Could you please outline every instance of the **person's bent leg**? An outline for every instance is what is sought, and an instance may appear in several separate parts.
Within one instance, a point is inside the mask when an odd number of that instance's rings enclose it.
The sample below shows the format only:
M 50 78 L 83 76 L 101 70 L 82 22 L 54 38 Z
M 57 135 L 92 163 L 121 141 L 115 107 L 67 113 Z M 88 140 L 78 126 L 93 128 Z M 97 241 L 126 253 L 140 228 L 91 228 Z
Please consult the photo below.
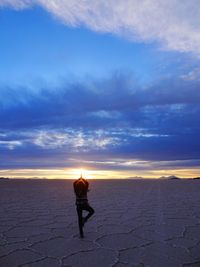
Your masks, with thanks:
M 82 239 L 84 237 L 83 230 L 83 224 L 82 211 L 82 207 L 81 207 L 77 205 L 77 209 L 78 219 L 79 228 L 80 236 Z
M 86 217 L 85 217 L 83 221 L 84 221 L 84 223 L 93 215 L 95 211 L 94 210 L 89 204 L 84 205 L 84 208 L 83 209 L 87 211 L 88 211 L 88 213 Z

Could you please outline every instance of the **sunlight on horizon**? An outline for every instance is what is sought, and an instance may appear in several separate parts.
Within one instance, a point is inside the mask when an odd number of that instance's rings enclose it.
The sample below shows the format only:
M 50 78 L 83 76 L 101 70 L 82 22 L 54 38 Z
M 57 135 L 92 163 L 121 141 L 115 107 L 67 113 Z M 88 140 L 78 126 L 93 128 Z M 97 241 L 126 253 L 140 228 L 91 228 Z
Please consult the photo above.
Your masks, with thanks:
M 149 178 L 158 178 L 162 176 L 167 176 L 174 175 L 183 178 L 187 178 L 198 177 L 200 172 L 199 168 L 193 169 L 189 168 L 185 169 L 163 170 L 155 170 L 139 172 L 129 171 L 118 171 L 93 169 L 91 170 L 84 168 L 80 168 L 66 169 L 26 169 L 0 170 L 0 177 L 17 178 L 19 179 L 22 178 L 49 179 L 79 179 L 82 173 L 83 178 L 90 179 L 129 179 L 138 177 Z
M 93 172 L 95 171 L 90 171 L 84 168 L 80 168 L 82 169 L 76 169 L 72 170 L 72 176 L 75 178 L 80 178 L 82 175 L 82 177 L 87 179 L 91 179 L 93 178 L 92 176 L 92 172 Z

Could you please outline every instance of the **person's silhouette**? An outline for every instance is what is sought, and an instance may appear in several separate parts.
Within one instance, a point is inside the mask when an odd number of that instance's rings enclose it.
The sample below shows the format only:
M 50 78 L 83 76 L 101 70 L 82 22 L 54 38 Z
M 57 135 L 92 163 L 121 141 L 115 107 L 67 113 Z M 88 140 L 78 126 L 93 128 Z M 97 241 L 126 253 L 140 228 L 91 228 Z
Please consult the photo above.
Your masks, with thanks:
M 76 205 L 78 217 L 78 222 L 79 226 L 80 236 L 82 238 L 84 237 L 83 228 L 83 227 L 86 222 L 94 213 L 94 209 L 89 205 L 87 197 L 87 193 L 89 190 L 89 184 L 87 180 L 82 177 L 82 174 L 81 177 L 73 183 L 75 195 L 76 195 Z M 86 217 L 83 217 L 83 210 L 89 211 Z

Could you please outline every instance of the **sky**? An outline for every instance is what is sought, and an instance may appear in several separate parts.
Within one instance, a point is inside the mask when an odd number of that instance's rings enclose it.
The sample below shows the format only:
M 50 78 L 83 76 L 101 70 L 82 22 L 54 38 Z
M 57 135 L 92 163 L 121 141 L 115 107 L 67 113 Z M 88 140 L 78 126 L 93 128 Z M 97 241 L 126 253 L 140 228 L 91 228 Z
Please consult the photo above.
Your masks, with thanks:
M 127 178 L 137 176 L 147 178 L 174 175 L 185 178 L 200 176 L 200 19 L 200 0 L 170 0 L 166 1 L 158 0 L 68 0 L 0 0 L 0 176 L 21 178 L 19 177 L 74 178 L 79 177 L 82 171 L 87 178 Z

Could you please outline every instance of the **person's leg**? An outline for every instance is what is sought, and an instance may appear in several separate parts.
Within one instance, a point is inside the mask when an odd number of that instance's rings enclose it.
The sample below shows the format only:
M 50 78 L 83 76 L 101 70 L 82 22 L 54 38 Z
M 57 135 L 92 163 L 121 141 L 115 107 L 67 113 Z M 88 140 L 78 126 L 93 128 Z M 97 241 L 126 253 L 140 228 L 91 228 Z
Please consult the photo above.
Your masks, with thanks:
M 83 223 L 82 212 L 83 210 L 81 206 L 77 205 L 77 209 L 78 219 L 79 228 L 80 236 L 82 239 L 84 237 L 83 230 Z
M 89 204 L 85 204 L 83 207 L 83 211 L 84 210 L 88 211 L 88 213 L 86 217 L 84 218 L 83 219 L 83 224 L 93 215 L 95 211 L 94 210 Z

